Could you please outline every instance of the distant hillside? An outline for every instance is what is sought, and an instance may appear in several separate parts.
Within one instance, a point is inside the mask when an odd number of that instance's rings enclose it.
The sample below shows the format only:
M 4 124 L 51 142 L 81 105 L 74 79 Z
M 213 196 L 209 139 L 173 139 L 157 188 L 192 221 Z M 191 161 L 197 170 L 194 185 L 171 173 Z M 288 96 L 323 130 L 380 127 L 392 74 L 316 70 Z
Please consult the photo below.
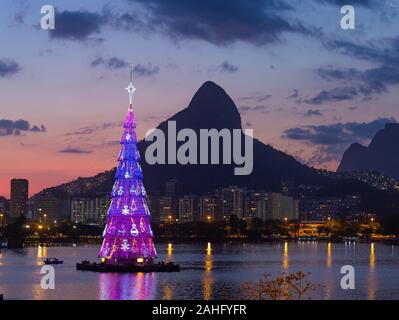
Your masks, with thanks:
M 367 147 L 356 143 L 352 144 L 344 153 L 340 164 L 337 170 L 339 172 L 349 172 L 365 170 L 377 171 L 394 178 L 399 179 L 399 124 L 395 123 L 386 124 L 384 129 L 378 132 Z
M 235 164 L 225 165 L 149 165 L 143 160 L 141 165 L 144 173 L 144 181 L 148 190 L 163 190 L 165 182 L 172 178 L 177 178 L 183 185 L 185 191 L 199 194 L 212 191 L 216 188 L 231 185 L 244 186 L 255 189 L 278 190 L 282 176 L 293 177 L 297 184 L 317 184 L 329 179 L 322 176 L 317 171 L 302 164 L 293 157 L 264 144 L 258 140 L 254 138 L 254 159 L 253 172 L 247 176 L 238 176 L 234 175 Z M 168 138 L 167 121 L 171 120 L 176 121 L 177 129 L 190 128 L 199 133 L 199 129 L 242 129 L 240 115 L 234 102 L 221 87 L 212 82 L 208 81 L 201 86 L 192 99 L 187 108 L 179 112 L 158 126 Z M 50 189 L 58 194 L 79 195 L 110 191 L 113 183 L 113 170 L 87 178 L 80 178 L 74 181 Z M 147 147 L 151 142 L 141 141 L 138 146 L 143 159 Z
M 139 145 L 139 149 L 142 156 L 142 167 L 144 174 L 144 182 L 148 191 L 163 190 L 166 181 L 172 178 L 177 178 L 183 185 L 184 192 L 188 193 L 203 194 L 223 186 L 236 185 L 251 188 L 257 190 L 280 190 L 281 177 L 292 177 L 296 184 L 317 185 L 321 187 L 319 196 L 334 196 L 341 197 L 347 195 L 357 194 L 362 197 L 365 210 L 381 214 L 397 214 L 399 207 L 399 193 L 376 190 L 365 184 L 354 179 L 339 179 L 333 173 L 323 174 L 319 171 L 301 164 L 293 157 L 264 144 L 258 140 L 254 138 L 254 163 L 253 172 L 247 176 L 234 176 L 235 164 L 225 165 L 148 165 L 144 160 L 145 150 L 151 142 L 141 141 Z M 158 128 L 164 132 L 167 140 L 167 121 L 172 120 L 176 121 L 177 129 L 190 128 L 198 133 L 200 129 L 241 129 L 241 117 L 233 101 L 222 88 L 212 82 L 206 82 L 200 88 L 192 99 L 188 107 L 160 124 Z M 108 193 L 112 189 L 115 171 L 113 169 L 92 177 L 83 178 L 46 190 L 59 197 L 88 196 L 98 193 Z M 389 173 L 398 168 L 392 165 L 397 162 L 396 153 L 398 149 L 393 147 L 399 142 L 398 125 L 389 125 L 374 138 L 369 148 L 381 155 L 381 163 L 391 163 L 385 167 Z M 353 161 L 359 163 L 368 160 L 367 148 L 359 145 L 353 145 L 352 150 L 366 153 L 359 156 L 355 156 Z M 340 171 L 348 167 L 344 159 Z

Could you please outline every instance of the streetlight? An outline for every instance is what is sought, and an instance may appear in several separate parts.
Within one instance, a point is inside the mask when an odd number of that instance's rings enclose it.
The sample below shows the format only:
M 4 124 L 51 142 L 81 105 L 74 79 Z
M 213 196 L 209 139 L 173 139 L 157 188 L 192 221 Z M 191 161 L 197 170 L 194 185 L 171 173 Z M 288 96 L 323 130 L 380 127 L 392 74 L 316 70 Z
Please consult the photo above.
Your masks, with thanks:
M 48 222 L 47 221 L 47 214 L 42 215 L 44 216 L 44 223 Z
M 208 215 L 207 218 L 209 222 L 210 222 L 212 218 L 210 217 L 212 216 Z
M 3 220 L 4 214 L 0 214 L 0 222 L 1 220 L 0 226 L 3 226 Z

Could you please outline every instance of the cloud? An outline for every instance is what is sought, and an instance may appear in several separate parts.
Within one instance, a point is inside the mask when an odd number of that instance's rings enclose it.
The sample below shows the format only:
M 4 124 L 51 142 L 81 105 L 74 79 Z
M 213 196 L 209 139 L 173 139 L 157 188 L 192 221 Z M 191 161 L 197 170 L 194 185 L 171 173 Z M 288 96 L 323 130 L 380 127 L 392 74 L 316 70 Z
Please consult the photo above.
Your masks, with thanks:
M 291 128 L 284 131 L 283 137 L 293 140 L 299 140 L 307 142 L 311 144 L 318 145 L 350 144 L 356 142 L 363 142 L 372 138 L 379 130 L 383 129 L 386 123 L 397 122 L 393 117 L 389 118 L 379 118 L 370 122 L 362 122 L 364 123 L 357 122 L 337 123 L 326 125 L 314 125 Z
M 77 154 L 87 154 L 92 153 L 92 151 L 86 150 L 81 148 L 73 147 L 68 147 L 59 151 L 60 153 Z
M 322 112 L 320 110 L 314 109 L 310 109 L 306 111 L 304 115 L 304 116 L 308 117 L 315 116 L 323 116 Z
M 101 57 L 98 57 L 91 61 L 90 66 L 95 67 L 99 66 L 103 66 L 109 69 L 119 69 L 126 68 L 130 64 L 123 59 L 116 57 L 105 58 Z M 145 65 L 140 63 L 133 66 L 133 74 L 140 77 L 151 76 L 158 74 L 160 71 L 160 67 L 151 64 L 150 62 Z
M 108 23 L 109 17 L 106 13 L 100 13 L 85 11 L 61 11 L 56 10 L 55 17 L 56 25 L 55 29 L 49 31 L 50 39 L 63 39 L 79 41 L 86 41 L 90 40 L 99 41 L 103 40 L 100 38 L 93 38 L 92 35 L 100 33 L 102 27 Z
M 296 141 L 301 141 L 313 147 L 314 149 L 313 155 L 305 161 L 307 165 L 320 166 L 327 162 L 340 160 L 343 153 L 349 145 L 356 142 L 361 143 L 368 143 L 375 135 L 379 131 L 383 129 L 386 123 L 396 122 L 395 118 L 379 118 L 369 122 L 352 122 L 342 123 L 340 122 L 327 125 L 310 125 L 291 128 L 284 131 L 282 137 Z
M 389 87 L 395 85 L 399 85 L 399 37 L 393 38 L 385 38 L 378 41 L 369 41 L 364 44 L 355 43 L 339 40 L 332 40 L 323 41 L 323 43 L 328 50 L 333 50 L 360 60 L 364 60 L 377 66 L 363 70 L 355 68 L 336 68 L 332 66 L 323 67 L 316 70 L 317 74 L 326 81 L 340 83 L 340 85 L 336 86 L 331 89 L 323 90 L 313 97 L 302 102 L 313 104 L 322 104 L 326 102 L 349 101 L 359 97 L 365 100 L 370 100 L 373 95 L 381 94 L 389 91 Z
M 107 58 L 97 57 L 97 58 L 93 60 L 90 64 L 90 66 L 95 67 L 102 65 L 110 69 L 119 69 L 126 68 L 129 64 L 129 63 L 122 59 L 117 57 L 113 57 Z
M 218 46 L 225 46 L 239 41 L 259 45 L 280 41 L 283 33 L 296 33 L 311 35 L 317 32 L 305 27 L 299 22 L 291 18 L 284 17 L 283 14 L 293 9 L 282 0 L 257 0 L 253 1 L 243 0 L 237 0 L 233 1 L 227 0 L 220 1 L 208 0 L 199 1 L 195 0 L 171 0 L 167 1 L 159 0 L 130 0 L 134 11 L 122 15 L 119 19 L 125 28 L 129 29 L 163 33 L 176 41 L 186 39 L 203 40 Z M 144 12 L 139 16 L 137 12 L 137 3 Z
M 222 72 L 233 73 L 237 72 L 239 68 L 236 66 L 226 61 L 220 64 L 220 65 L 216 67 L 216 70 Z
M 151 76 L 155 75 L 159 73 L 160 69 L 158 66 L 154 66 L 150 63 L 147 63 L 147 65 L 140 64 L 136 64 L 133 68 L 133 73 L 138 76 L 140 77 Z
M 11 59 L 5 58 L 4 59 L 0 59 L 0 78 L 10 77 L 14 75 L 20 71 L 21 69 L 18 63 Z
M 6 119 L 0 119 L 0 136 L 21 135 L 22 132 L 34 132 L 36 133 L 41 132 L 45 132 L 47 131 L 44 125 L 40 125 L 40 126 L 35 125 L 31 126 L 29 122 L 25 120 L 20 119 L 15 121 Z
M 271 98 L 273 96 L 270 94 L 268 94 L 257 92 L 252 95 L 248 96 L 239 97 L 238 100 L 243 101 L 254 101 L 260 103 L 265 101 Z
M 342 6 L 350 4 L 350 5 L 354 6 L 358 6 L 371 7 L 375 4 L 377 3 L 372 0 L 350 0 L 352 1 L 344 0 L 317 0 L 318 3 L 330 4 L 331 5 Z
M 287 97 L 287 99 L 297 99 L 299 96 L 299 90 L 297 89 L 293 89 L 293 90 L 292 94 Z
M 312 98 L 301 101 L 308 104 L 319 105 L 323 104 L 327 102 L 338 102 L 340 101 L 351 100 L 356 97 L 360 94 L 359 90 L 355 87 L 338 87 L 331 89 L 327 90 L 323 90 Z
M 260 112 L 264 114 L 268 113 L 267 107 L 263 105 L 257 105 L 255 106 L 242 106 L 238 107 L 238 110 L 243 113 L 250 112 Z
M 79 128 L 76 130 L 65 134 L 66 136 L 85 135 L 89 135 L 99 131 L 105 130 L 107 129 L 121 126 L 121 123 L 117 123 L 117 122 L 114 123 L 110 122 L 106 122 L 108 123 L 98 124 L 100 125 L 88 126 Z

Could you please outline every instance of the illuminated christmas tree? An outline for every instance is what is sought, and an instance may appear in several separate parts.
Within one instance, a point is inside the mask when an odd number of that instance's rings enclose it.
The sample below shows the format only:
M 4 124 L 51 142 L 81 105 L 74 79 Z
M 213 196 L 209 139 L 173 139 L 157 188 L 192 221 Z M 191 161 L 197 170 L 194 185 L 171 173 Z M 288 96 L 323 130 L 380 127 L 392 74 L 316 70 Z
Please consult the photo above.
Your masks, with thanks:
M 146 192 L 142 181 L 143 177 L 142 170 L 139 163 L 140 159 L 140 155 L 137 146 L 138 141 L 135 131 L 136 125 L 132 105 L 132 98 L 133 94 L 136 90 L 132 83 L 132 72 L 131 70 L 129 86 L 126 88 L 129 94 L 129 108 L 124 123 L 124 128 L 121 141 L 121 148 L 118 159 L 118 164 L 115 176 L 115 182 L 112 191 L 112 199 L 107 216 L 107 222 L 103 234 L 104 240 L 100 250 L 99 257 L 105 260 L 105 264 L 122 264 L 151 263 L 152 259 L 156 257 L 156 251 L 153 242 L 153 234 L 150 224 L 150 214 L 146 200 Z

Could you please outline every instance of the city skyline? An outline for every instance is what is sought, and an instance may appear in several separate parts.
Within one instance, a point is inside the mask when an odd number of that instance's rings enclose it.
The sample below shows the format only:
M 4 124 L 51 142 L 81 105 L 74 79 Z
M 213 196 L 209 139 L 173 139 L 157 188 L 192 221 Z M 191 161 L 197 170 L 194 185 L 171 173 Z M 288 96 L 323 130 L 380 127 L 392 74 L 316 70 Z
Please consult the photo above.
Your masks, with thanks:
M 30 196 L 46 187 L 70 181 L 80 176 L 90 176 L 115 167 L 121 119 L 127 103 L 124 91 L 128 64 L 134 63 L 134 83 L 138 90 L 135 95 L 135 113 L 140 122 L 137 135 L 142 138 L 146 131 L 186 107 L 195 91 L 208 79 L 220 84 L 234 100 L 241 114 L 243 126 L 253 128 L 256 137 L 310 165 L 335 170 L 343 151 L 353 142 L 368 143 L 371 137 L 387 123 L 399 118 L 395 103 L 398 93 L 393 89 L 399 81 L 396 73 L 398 45 L 396 34 L 398 8 L 391 6 L 389 1 L 351 1 L 356 9 L 356 30 L 342 30 L 339 25 L 341 14 L 336 1 L 325 1 L 323 6 L 311 0 L 298 4 L 288 4 L 282 1 L 246 3 L 242 1 L 224 2 L 222 10 L 210 2 L 203 3 L 200 11 L 191 0 L 165 8 L 161 2 L 153 0 L 147 4 L 142 1 L 91 2 L 71 1 L 66 4 L 60 1 L 53 1 L 56 11 L 56 29 L 52 32 L 41 30 L 37 27 L 41 18 L 39 1 L 20 1 L 0 4 L 0 38 L 13 40 L 0 54 L 0 85 L 2 89 L 2 114 L 0 118 L 0 149 L 11 151 L 1 154 L 0 194 L 9 197 L 9 180 L 20 177 L 30 179 Z M 217 22 L 231 16 L 239 27 L 237 31 L 231 31 L 228 22 L 222 25 Z M 180 28 L 185 15 L 193 22 L 193 31 Z M 204 22 L 204 16 L 209 17 L 204 31 L 194 22 Z M 151 24 L 151 19 L 158 19 L 161 25 Z M 65 28 L 72 23 L 79 26 L 75 29 Z M 27 44 L 31 50 L 22 50 Z

